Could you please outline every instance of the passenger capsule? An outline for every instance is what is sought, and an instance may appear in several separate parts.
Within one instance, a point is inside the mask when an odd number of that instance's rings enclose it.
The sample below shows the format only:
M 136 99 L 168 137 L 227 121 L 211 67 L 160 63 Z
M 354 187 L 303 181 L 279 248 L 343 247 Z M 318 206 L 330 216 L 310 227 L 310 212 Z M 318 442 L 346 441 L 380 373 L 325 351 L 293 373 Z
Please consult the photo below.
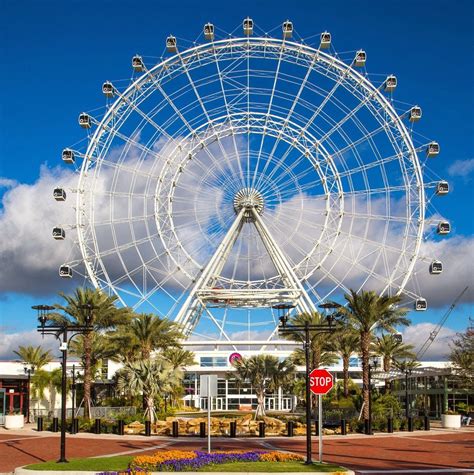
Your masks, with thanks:
M 409 121 L 412 122 L 416 122 L 420 120 L 422 115 L 422 111 L 420 107 L 419 106 L 415 106 L 410 109 L 409 117 Z
M 430 265 L 430 274 L 441 274 L 443 270 L 443 266 L 441 262 L 439 261 L 433 261 Z
M 392 92 L 396 89 L 397 85 L 397 80 L 396 76 L 392 75 L 389 75 L 386 79 L 384 84 L 384 88 L 385 92 Z
M 65 148 L 62 152 L 62 160 L 66 163 L 70 164 L 74 164 L 75 162 L 75 156 L 74 151 L 68 148 Z
M 449 183 L 446 181 L 441 181 L 437 183 L 436 188 L 436 195 L 445 195 L 449 193 Z
M 91 117 L 86 113 L 81 113 L 78 120 L 79 124 L 82 128 L 88 129 L 91 128 Z
M 66 236 L 65 230 L 63 228 L 59 227 L 54 227 L 52 231 L 52 235 L 54 239 L 59 240 L 64 240 Z
M 358 50 L 356 54 L 354 60 L 354 66 L 359 67 L 364 67 L 366 63 L 366 60 L 367 56 L 365 51 L 361 50 Z
M 55 188 L 53 191 L 53 196 L 56 201 L 65 201 L 66 199 L 66 193 L 64 189 L 62 188 Z
M 427 309 L 427 303 L 426 299 L 420 298 L 416 300 L 415 303 L 414 307 L 416 311 L 426 311 Z
M 293 34 L 293 26 L 292 22 L 287 20 L 282 24 L 282 28 L 283 36 L 286 40 L 286 38 L 291 38 Z
M 108 81 L 107 81 L 103 83 L 102 87 L 102 91 L 105 96 L 109 98 L 112 98 L 114 95 L 114 87 L 112 83 Z
M 326 32 L 321 33 L 320 40 L 320 49 L 327 49 L 330 47 L 331 43 L 331 35 L 329 32 L 325 31 Z
M 434 142 L 431 142 L 427 145 L 426 152 L 427 157 L 431 157 L 429 158 L 436 156 L 440 153 L 440 147 L 438 143 L 433 141 Z
M 176 37 L 172 36 L 169 36 L 166 40 L 166 48 L 168 52 L 172 53 L 176 53 L 177 51 L 177 42 Z
M 204 27 L 204 31 L 203 31 L 205 39 L 208 40 L 213 41 L 215 36 L 214 33 L 214 25 L 211 23 L 207 23 Z
M 247 18 L 243 20 L 243 31 L 244 35 L 249 36 L 253 34 L 253 30 L 254 26 L 253 21 L 251 18 L 247 17 Z
M 450 233 L 451 227 L 449 222 L 445 221 L 442 221 L 438 223 L 437 230 L 437 234 L 443 235 L 448 234 Z
M 72 278 L 72 271 L 71 267 L 65 264 L 64 264 L 60 266 L 59 271 L 59 276 L 63 278 Z
M 144 69 L 144 64 L 141 56 L 137 55 L 135 55 L 132 59 L 132 68 L 137 72 L 142 72 Z

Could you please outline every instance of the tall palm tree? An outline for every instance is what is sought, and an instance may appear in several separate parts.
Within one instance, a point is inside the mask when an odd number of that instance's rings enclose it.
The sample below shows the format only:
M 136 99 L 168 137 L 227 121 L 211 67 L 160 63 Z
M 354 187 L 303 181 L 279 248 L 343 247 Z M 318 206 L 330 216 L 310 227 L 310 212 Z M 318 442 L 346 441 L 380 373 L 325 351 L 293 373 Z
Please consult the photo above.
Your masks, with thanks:
M 333 347 L 330 336 L 326 333 L 323 333 L 316 330 L 310 330 L 310 368 L 315 369 L 324 366 L 330 366 L 337 361 L 337 357 L 332 349 Z M 303 313 L 293 316 L 289 321 L 290 325 L 304 325 L 308 323 L 311 325 L 322 325 L 327 323 L 325 317 L 318 312 L 310 313 Z M 305 353 L 303 349 L 299 348 L 293 352 L 291 359 L 296 365 L 305 364 Z M 292 333 L 284 337 L 293 340 L 298 339 Z
M 55 314 L 51 316 L 57 323 L 66 323 L 76 325 L 85 325 L 87 316 L 89 311 L 86 307 L 88 305 L 92 307 L 92 331 L 84 334 L 82 340 L 81 359 L 83 360 L 84 370 L 83 380 L 84 394 L 84 416 L 90 419 L 92 373 L 91 362 L 93 338 L 94 333 L 103 334 L 101 333 L 113 330 L 119 325 L 123 324 L 130 320 L 131 310 L 128 308 L 117 308 L 115 305 L 118 299 L 116 296 L 109 296 L 97 289 L 83 288 L 77 288 L 71 297 L 63 293 L 58 294 L 66 301 L 65 305 L 56 304 L 55 308 L 64 312 L 65 315 L 61 314 Z
M 281 361 L 276 357 L 270 355 L 263 354 L 252 356 L 248 358 L 242 358 L 234 361 L 233 365 L 236 371 L 230 374 L 228 378 L 235 378 L 238 386 L 246 382 L 250 382 L 256 394 L 258 405 L 256 410 L 255 417 L 265 416 L 265 409 L 264 404 L 266 391 L 275 391 L 281 386 L 283 387 L 291 383 L 295 375 L 295 365 L 288 359 Z
M 46 394 L 46 389 L 48 389 L 49 400 L 48 401 L 49 411 L 53 411 L 56 394 L 61 393 L 62 389 L 62 371 L 59 367 L 51 371 L 47 371 L 42 369 L 37 370 L 32 376 L 31 380 L 32 384 L 32 388 L 31 392 L 34 399 L 44 399 Z
M 111 344 L 117 349 L 117 353 L 125 357 L 130 360 L 139 359 L 149 359 L 154 350 L 172 347 L 176 348 L 179 344 L 179 340 L 183 337 L 176 324 L 173 322 L 155 315 L 142 313 L 134 316 L 129 324 L 118 326 L 116 332 L 110 335 Z
M 376 329 L 385 330 L 394 333 L 396 325 L 408 325 L 410 322 L 405 316 L 408 310 L 404 308 L 398 308 L 397 305 L 400 301 L 400 297 L 396 296 L 380 296 L 373 291 L 362 291 L 359 293 L 350 289 L 350 294 L 344 295 L 348 305 L 339 309 L 340 313 L 346 318 L 347 322 L 360 336 L 360 352 L 362 360 L 363 392 L 363 415 L 364 419 L 369 419 L 369 366 L 370 346 L 373 334 Z
M 32 366 L 37 370 L 39 370 L 48 363 L 52 361 L 53 357 L 50 350 L 45 350 L 40 346 L 23 346 L 19 345 L 18 351 L 13 352 L 20 357 L 22 361 Z
M 156 416 L 155 411 L 155 399 L 159 396 L 169 391 L 170 384 L 176 384 L 176 373 L 168 362 L 161 359 L 149 359 L 141 361 L 126 361 L 117 378 L 117 390 L 130 392 L 136 395 L 143 394 L 146 402 L 146 415 L 153 424 Z
M 350 357 L 355 353 L 357 353 L 360 347 L 359 335 L 350 328 L 343 328 L 335 333 L 332 338 L 333 348 L 342 360 L 343 364 L 343 394 L 346 399 L 349 394 L 348 381 L 349 383 L 349 369 Z
M 383 361 L 383 370 L 388 373 L 391 369 L 394 362 L 395 364 L 399 359 L 414 358 L 416 356 L 413 350 L 414 346 L 405 344 L 398 340 L 391 334 L 383 334 L 383 335 L 375 339 L 372 344 L 372 350 L 374 354 L 382 357 Z M 389 380 L 385 379 L 385 390 L 389 392 L 390 388 Z

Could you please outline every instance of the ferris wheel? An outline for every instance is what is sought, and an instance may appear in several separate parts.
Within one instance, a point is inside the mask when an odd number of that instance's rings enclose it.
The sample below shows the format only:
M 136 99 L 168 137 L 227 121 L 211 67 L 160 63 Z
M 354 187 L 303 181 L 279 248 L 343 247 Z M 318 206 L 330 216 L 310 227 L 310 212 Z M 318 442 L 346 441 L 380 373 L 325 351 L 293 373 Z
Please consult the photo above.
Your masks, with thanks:
M 339 299 L 350 289 L 368 289 L 393 295 L 404 293 L 418 311 L 427 309 L 427 301 L 407 286 L 420 256 L 420 247 L 428 228 L 439 234 L 450 233 L 450 222 L 427 216 L 426 205 L 432 197 L 449 193 L 447 181 L 424 182 L 423 165 L 441 151 L 438 143 L 431 140 L 416 140 L 414 126 L 422 117 L 422 108 L 396 102 L 397 76 L 370 77 L 365 68 L 368 54 L 362 50 L 337 55 L 329 31 L 319 34 L 316 45 L 298 39 L 291 21 L 283 22 L 278 39 L 259 31 L 251 18 L 246 18 L 239 37 L 221 33 L 210 22 L 204 26 L 200 43 L 190 43 L 170 35 L 165 42 L 165 58 L 132 57 L 133 80 L 125 86 L 107 81 L 101 86 L 107 105 L 100 120 L 89 113 L 80 113 L 78 124 L 89 132 L 86 150 L 63 149 L 62 159 L 75 166 L 79 176 L 74 193 L 76 242 L 81 255 L 60 266 L 60 275 L 67 278 L 84 268 L 93 285 L 117 295 L 122 303 L 142 311 L 153 310 L 180 323 L 188 336 L 203 342 L 235 344 L 242 341 L 273 341 L 279 319 L 272 308 L 283 302 L 294 306 L 296 312 L 313 312 L 322 301 Z M 427 259 L 426 274 L 440 274 L 444 268 L 440 261 Z M 56 200 L 65 202 L 67 190 L 58 185 L 53 194 Z M 52 237 L 65 239 L 67 225 L 57 225 Z

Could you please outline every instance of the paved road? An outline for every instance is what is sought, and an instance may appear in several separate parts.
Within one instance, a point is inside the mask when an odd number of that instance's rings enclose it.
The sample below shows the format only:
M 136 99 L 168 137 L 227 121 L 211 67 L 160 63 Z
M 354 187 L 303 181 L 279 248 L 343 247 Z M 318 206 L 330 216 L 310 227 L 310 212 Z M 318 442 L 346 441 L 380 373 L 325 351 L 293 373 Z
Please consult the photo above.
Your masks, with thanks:
M 458 473 L 474 474 L 474 430 L 460 432 L 432 431 L 428 436 L 425 432 L 405 433 L 369 437 L 365 436 L 329 437 L 324 440 L 324 461 L 339 464 L 355 470 L 361 475 L 403 470 L 405 474 L 416 474 L 415 470 L 422 470 L 426 473 Z M 142 437 L 96 436 L 89 434 L 81 434 L 68 437 L 67 456 L 71 458 L 115 454 L 129 454 L 148 453 L 167 448 L 206 449 L 206 441 L 202 439 L 181 438 L 175 439 L 159 437 L 146 438 Z M 11 434 L 1 431 L 0 436 L 0 472 L 9 472 L 18 466 L 58 458 L 59 442 L 58 434 L 45 433 Z M 280 449 L 305 454 L 305 440 L 302 436 L 293 438 L 239 439 L 218 438 L 213 440 L 213 447 L 223 449 L 239 448 Z M 313 440 L 313 459 L 317 459 L 318 449 L 317 440 Z M 457 472 L 447 471 L 456 468 Z

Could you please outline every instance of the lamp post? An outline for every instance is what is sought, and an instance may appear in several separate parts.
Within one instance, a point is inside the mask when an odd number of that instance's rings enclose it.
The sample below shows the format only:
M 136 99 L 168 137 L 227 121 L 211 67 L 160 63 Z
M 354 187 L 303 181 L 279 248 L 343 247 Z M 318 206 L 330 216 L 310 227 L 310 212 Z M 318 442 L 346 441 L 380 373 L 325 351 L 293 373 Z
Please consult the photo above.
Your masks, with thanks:
M 30 363 L 24 363 L 24 371 L 27 376 L 27 390 L 26 407 L 27 419 L 27 423 L 30 423 L 30 399 L 31 379 L 31 375 L 34 374 L 35 370 L 36 369 L 34 365 Z
M 412 372 L 411 368 L 406 368 L 405 371 L 405 415 L 407 420 L 407 422 L 409 417 L 410 413 L 408 394 L 408 376 L 411 375 L 411 371 Z
M 76 392 L 77 388 L 76 383 L 76 379 L 80 372 L 76 372 L 75 365 L 74 363 L 72 366 L 71 374 L 72 380 L 72 387 L 71 385 L 72 394 L 71 409 L 72 413 L 71 417 L 72 421 L 71 426 L 71 433 L 75 434 L 75 427 L 74 423 L 75 419 L 75 414 Z
M 61 363 L 62 367 L 61 422 L 60 453 L 60 457 L 57 463 L 67 463 L 66 454 L 66 411 L 67 389 L 67 352 L 68 344 L 72 338 L 78 334 L 86 334 L 92 330 L 92 315 L 93 305 L 87 304 L 80 307 L 85 313 L 86 325 L 78 325 L 70 324 L 67 320 L 57 323 L 53 321 L 49 323 L 51 311 L 56 307 L 45 305 L 38 305 L 31 307 L 38 312 L 39 325 L 36 330 L 43 335 L 48 334 L 55 336 L 60 342 L 60 350 L 62 354 Z
M 373 435 L 372 424 L 372 380 L 371 382 L 372 374 L 372 370 L 376 370 L 378 366 L 378 359 L 377 357 L 373 357 L 371 362 L 369 362 L 369 367 L 368 365 L 369 373 L 369 420 L 368 433 L 369 435 Z
M 326 315 L 327 324 L 311 324 L 307 321 L 302 325 L 296 325 L 288 324 L 288 312 L 296 306 L 290 304 L 286 304 L 282 303 L 273 307 L 282 313 L 279 317 L 280 324 L 278 330 L 280 334 L 295 334 L 302 343 L 305 351 L 306 375 L 306 385 L 305 389 L 306 405 L 306 465 L 312 464 L 311 427 L 311 408 L 310 375 L 311 370 L 310 365 L 310 352 L 311 344 L 310 331 L 314 331 L 320 333 L 329 333 L 334 331 L 335 327 L 333 326 L 334 318 L 334 314 Z M 320 306 L 326 309 L 340 307 L 339 304 L 329 302 Z

